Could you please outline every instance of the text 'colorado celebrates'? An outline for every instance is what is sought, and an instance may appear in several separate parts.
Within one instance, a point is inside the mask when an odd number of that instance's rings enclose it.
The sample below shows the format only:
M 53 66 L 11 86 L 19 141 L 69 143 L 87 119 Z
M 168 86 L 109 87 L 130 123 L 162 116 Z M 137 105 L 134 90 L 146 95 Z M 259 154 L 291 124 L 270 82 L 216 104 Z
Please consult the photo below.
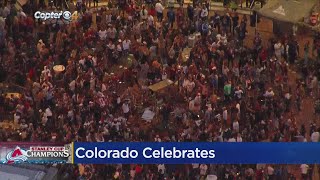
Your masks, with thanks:
M 83 147 L 79 147 L 75 150 L 75 154 L 76 158 L 80 158 L 81 159 L 85 158 L 88 159 L 98 158 L 105 159 L 103 158 L 118 159 L 125 159 L 138 158 L 141 154 L 143 157 L 148 159 L 153 158 L 157 159 L 160 158 L 170 159 L 172 158 L 176 159 L 177 158 L 182 158 L 195 159 L 193 158 L 202 159 L 211 159 L 215 158 L 215 151 L 213 150 L 202 150 L 198 148 L 192 149 L 178 149 L 174 147 L 169 149 L 167 149 L 163 147 L 161 147 L 157 149 L 149 147 L 144 148 L 141 153 L 137 150 L 133 149 L 131 149 L 128 147 L 122 150 L 100 149 L 97 146 L 93 149 L 87 149 Z

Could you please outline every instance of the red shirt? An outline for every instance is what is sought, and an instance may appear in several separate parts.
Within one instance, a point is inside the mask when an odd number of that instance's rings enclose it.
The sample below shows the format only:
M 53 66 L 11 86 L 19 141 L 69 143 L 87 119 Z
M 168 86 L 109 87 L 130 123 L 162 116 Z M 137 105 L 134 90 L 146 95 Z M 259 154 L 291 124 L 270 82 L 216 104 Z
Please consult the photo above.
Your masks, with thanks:
M 89 32 L 88 30 L 85 34 L 85 39 L 88 40 L 92 40 L 93 36 L 94 38 L 94 33 L 91 29 Z
M 157 15 L 156 14 L 156 12 L 154 8 L 151 8 L 148 13 L 149 14 L 153 16 Z
M 266 61 L 267 57 L 267 51 L 264 49 L 263 49 L 260 54 L 260 57 L 263 62 Z
M 137 165 L 135 168 L 135 170 L 137 174 L 142 173 L 142 167 L 141 167 Z
M 127 6 L 126 10 L 128 14 L 133 14 L 135 10 L 134 6 L 135 5 L 131 4 Z
M 26 22 L 28 26 L 28 27 L 32 28 L 34 24 L 34 22 L 32 18 L 30 17 L 28 17 L 26 21 Z
M 79 47 L 81 47 L 83 43 L 84 42 L 79 39 L 76 40 L 76 45 Z
M 258 170 L 256 173 L 256 180 L 263 180 L 263 171 L 262 170 Z
M 35 72 L 34 68 L 32 68 L 29 70 L 28 77 L 30 79 L 32 79 L 34 76 Z
M 26 110 L 30 108 L 30 103 L 26 101 L 24 105 Z

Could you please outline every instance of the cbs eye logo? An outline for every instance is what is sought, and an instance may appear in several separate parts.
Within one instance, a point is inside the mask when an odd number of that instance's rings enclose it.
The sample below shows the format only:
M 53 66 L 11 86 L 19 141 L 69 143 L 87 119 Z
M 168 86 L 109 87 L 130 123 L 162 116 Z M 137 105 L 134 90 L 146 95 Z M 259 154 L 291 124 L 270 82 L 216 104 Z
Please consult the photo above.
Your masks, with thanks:
M 62 15 L 65 20 L 70 20 L 72 16 L 71 12 L 67 11 L 65 11 L 65 13 L 64 11 Z

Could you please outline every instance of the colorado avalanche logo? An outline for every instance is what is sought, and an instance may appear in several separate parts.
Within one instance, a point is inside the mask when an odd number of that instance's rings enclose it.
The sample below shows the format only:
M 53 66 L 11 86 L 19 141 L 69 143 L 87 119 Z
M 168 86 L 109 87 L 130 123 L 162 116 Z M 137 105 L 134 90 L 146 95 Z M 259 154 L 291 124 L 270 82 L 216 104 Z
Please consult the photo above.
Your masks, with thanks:
M 16 148 L 8 153 L 6 157 L 7 164 L 19 163 L 27 161 L 28 157 L 27 159 L 26 153 L 27 155 L 26 151 L 17 146 Z

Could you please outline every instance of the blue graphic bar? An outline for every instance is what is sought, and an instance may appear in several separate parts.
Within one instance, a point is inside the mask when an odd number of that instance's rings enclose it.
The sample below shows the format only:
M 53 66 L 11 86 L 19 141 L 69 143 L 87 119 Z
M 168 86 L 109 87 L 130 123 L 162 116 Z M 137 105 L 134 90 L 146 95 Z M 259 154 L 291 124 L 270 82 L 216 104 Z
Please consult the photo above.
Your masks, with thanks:
M 195 163 L 218 164 L 256 164 L 260 163 L 273 164 L 316 164 L 320 163 L 320 143 L 175 143 L 142 143 L 132 142 L 128 143 L 122 142 L 98 143 L 85 143 L 75 142 L 73 156 L 75 164 L 79 163 L 86 164 L 114 164 L 118 163 L 127 164 L 131 164 L 135 163 L 142 164 L 186 164 Z

